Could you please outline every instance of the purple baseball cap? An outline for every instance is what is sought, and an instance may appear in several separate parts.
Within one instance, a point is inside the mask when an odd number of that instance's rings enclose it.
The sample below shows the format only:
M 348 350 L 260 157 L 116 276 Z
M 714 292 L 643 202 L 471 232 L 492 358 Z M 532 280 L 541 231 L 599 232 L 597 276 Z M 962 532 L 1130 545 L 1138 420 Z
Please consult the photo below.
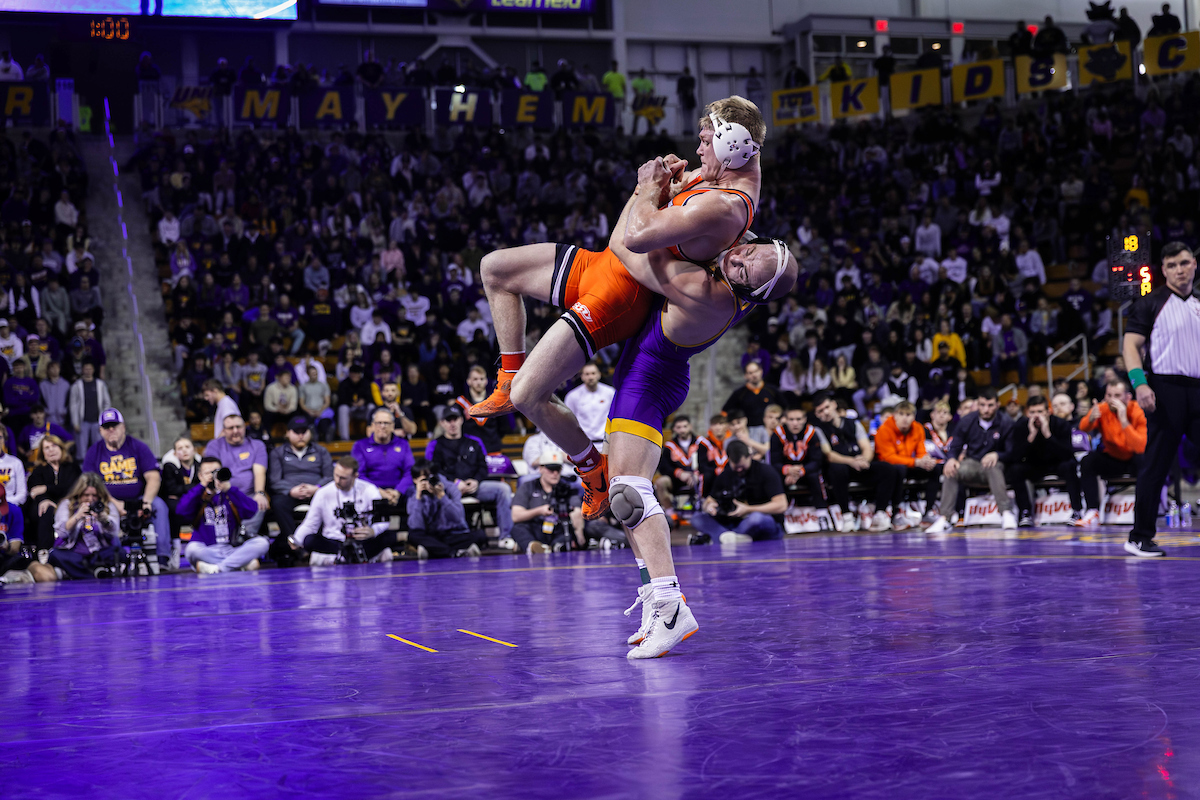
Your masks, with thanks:
M 124 421 L 122 414 L 115 408 L 108 408 L 100 414 L 99 423 L 101 427 L 108 425 L 122 424 Z

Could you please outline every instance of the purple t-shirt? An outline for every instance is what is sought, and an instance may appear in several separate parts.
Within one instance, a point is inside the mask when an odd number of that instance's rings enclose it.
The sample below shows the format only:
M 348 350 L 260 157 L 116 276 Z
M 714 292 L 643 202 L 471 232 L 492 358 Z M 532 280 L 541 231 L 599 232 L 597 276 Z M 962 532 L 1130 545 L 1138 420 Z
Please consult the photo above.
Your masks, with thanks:
M 40 391 L 36 378 L 28 377 L 23 378 L 11 377 L 5 382 L 2 395 L 5 404 L 11 412 L 20 415 L 27 415 L 32 407 L 40 401 Z
M 259 440 L 245 439 L 240 445 L 232 446 L 223 438 L 216 438 L 205 447 L 204 455 L 219 458 L 223 466 L 232 470 L 231 485 L 248 495 L 254 491 L 253 466 L 259 465 L 267 469 L 267 454 L 264 444 Z
M 126 502 L 141 497 L 145 489 L 145 474 L 150 471 L 160 471 L 157 460 L 147 445 L 128 435 L 121 447 L 114 451 L 102 440 L 92 445 L 85 456 L 82 465 L 82 471 L 100 473 L 110 494 L 116 499 Z

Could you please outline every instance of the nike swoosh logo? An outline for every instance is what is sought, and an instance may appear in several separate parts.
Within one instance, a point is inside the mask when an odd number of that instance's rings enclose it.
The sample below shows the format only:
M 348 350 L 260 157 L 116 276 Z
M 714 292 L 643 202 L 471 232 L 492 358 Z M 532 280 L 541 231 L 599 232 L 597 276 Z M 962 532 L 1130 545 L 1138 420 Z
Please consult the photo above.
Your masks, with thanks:
M 679 613 L 679 604 L 676 609 L 675 614 L 672 619 L 669 623 L 664 622 L 665 627 L 669 630 L 673 630 L 676 624 Z
M 608 483 L 606 478 L 598 490 L 598 493 L 603 493 L 608 491 Z

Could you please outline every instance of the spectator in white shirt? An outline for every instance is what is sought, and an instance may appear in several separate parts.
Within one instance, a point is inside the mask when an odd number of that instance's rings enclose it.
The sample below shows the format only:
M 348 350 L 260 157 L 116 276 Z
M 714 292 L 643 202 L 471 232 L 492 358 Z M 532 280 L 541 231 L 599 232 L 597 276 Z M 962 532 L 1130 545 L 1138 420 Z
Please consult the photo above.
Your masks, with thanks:
M 69 193 L 65 190 L 61 193 L 59 201 L 55 205 L 55 218 L 56 224 L 73 230 L 78 223 L 79 218 L 79 214 L 78 210 L 72 202 Z
M 991 195 L 994 189 L 998 187 L 1002 179 L 1001 173 L 995 169 L 993 163 L 990 159 L 985 159 L 982 171 L 975 176 L 975 186 L 980 196 L 987 197 Z
M 941 254 L 941 246 L 942 232 L 940 227 L 933 220 L 932 213 L 927 211 L 924 215 L 922 223 L 916 228 L 914 248 L 917 252 L 922 253 L 933 258 L 938 258 Z
M 423 327 L 426 323 L 426 314 L 430 310 L 431 304 L 428 298 L 409 293 L 406 287 L 398 287 L 397 298 L 404 310 L 404 317 L 416 327 Z
M 310 355 L 306 355 L 295 364 L 294 369 L 297 387 L 306 383 L 310 380 L 308 369 L 311 365 L 317 369 L 317 379 L 321 382 L 327 382 L 327 374 L 322 362 Z
M 5 50 L 0 53 L 0 82 L 19 82 L 24 80 L 24 73 L 19 63 L 12 59 L 9 51 Z
M 851 258 L 847 257 L 841 269 L 839 269 L 835 275 L 835 290 L 839 291 L 846 287 L 846 281 L 853 285 L 856 289 L 861 289 L 861 272 L 858 267 Z
M 476 331 L 482 331 L 485 337 L 490 337 L 490 329 L 488 323 L 483 320 L 477 307 L 471 307 L 468 311 L 468 316 L 457 327 L 457 334 L 460 340 L 464 343 L 470 343 L 475 337 Z
M 74 274 L 77 270 L 84 259 L 90 259 L 95 263 L 94 257 L 85 247 L 82 241 L 77 240 L 73 249 L 67 254 L 65 263 L 68 274 Z
M 918 256 L 912 269 L 918 279 L 930 285 L 936 283 L 939 278 L 939 264 L 934 258 Z
M 1015 257 L 1015 261 L 1019 274 L 1024 278 L 1035 278 L 1040 284 L 1044 286 L 1046 282 L 1046 274 L 1043 261 L 1037 250 L 1030 247 L 1029 242 L 1023 239 L 1018 245 L 1018 252 Z
M 381 309 L 375 308 L 372 312 L 370 320 L 361 328 L 360 341 L 367 345 L 375 344 L 377 334 L 383 333 L 386 343 L 391 344 L 391 332 L 387 324 L 383 321 Z
M 956 250 L 947 258 L 943 260 L 941 266 L 945 269 L 947 278 L 955 283 L 962 284 L 967 280 L 968 263 Z
M 180 239 L 180 221 L 169 208 L 164 211 L 164 217 L 158 222 L 158 230 L 159 240 L 163 245 L 171 246 Z
M 585 365 L 581 372 L 582 384 L 568 392 L 564 400 L 565 405 L 575 414 L 581 428 L 593 442 L 602 442 L 605 437 L 605 427 L 608 419 L 609 409 L 616 391 L 610 386 L 600 382 L 601 374 L 598 364 L 593 361 Z

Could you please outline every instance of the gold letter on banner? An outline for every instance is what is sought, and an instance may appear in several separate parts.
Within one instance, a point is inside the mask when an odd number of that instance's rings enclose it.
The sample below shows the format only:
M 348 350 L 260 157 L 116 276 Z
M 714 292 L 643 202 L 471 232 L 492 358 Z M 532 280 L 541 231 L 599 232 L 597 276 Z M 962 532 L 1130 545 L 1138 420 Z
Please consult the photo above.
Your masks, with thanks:
M 1019 56 L 1015 60 L 1015 70 L 1017 93 L 1022 94 L 1039 91 L 1065 88 L 1067 84 L 1067 63 L 1065 54 L 1054 54 L 1051 58 Z
M 1111 43 L 1079 48 L 1079 82 L 1082 87 L 1093 83 L 1110 83 L 1122 80 L 1132 80 L 1133 73 L 1129 42 L 1122 41 Z
M 772 94 L 773 121 L 775 126 L 783 126 L 820 120 L 819 99 L 819 89 L 816 85 L 775 91 Z
M 952 86 L 953 102 L 958 102 L 1003 96 L 1005 89 L 1004 62 L 999 59 L 956 65 L 952 70 Z
M 939 69 L 929 69 L 909 72 L 894 73 L 890 79 L 890 100 L 892 111 L 917 108 L 930 105 L 942 104 L 942 79 Z
M 849 81 L 830 83 L 831 95 L 832 115 L 834 119 L 867 114 L 877 114 L 879 110 L 879 86 L 877 77 L 873 76 L 869 78 L 853 79 Z
M 1181 33 L 1146 38 L 1144 45 L 1144 62 L 1147 74 L 1152 75 L 1172 74 L 1200 69 L 1200 31 L 1189 31 Z

